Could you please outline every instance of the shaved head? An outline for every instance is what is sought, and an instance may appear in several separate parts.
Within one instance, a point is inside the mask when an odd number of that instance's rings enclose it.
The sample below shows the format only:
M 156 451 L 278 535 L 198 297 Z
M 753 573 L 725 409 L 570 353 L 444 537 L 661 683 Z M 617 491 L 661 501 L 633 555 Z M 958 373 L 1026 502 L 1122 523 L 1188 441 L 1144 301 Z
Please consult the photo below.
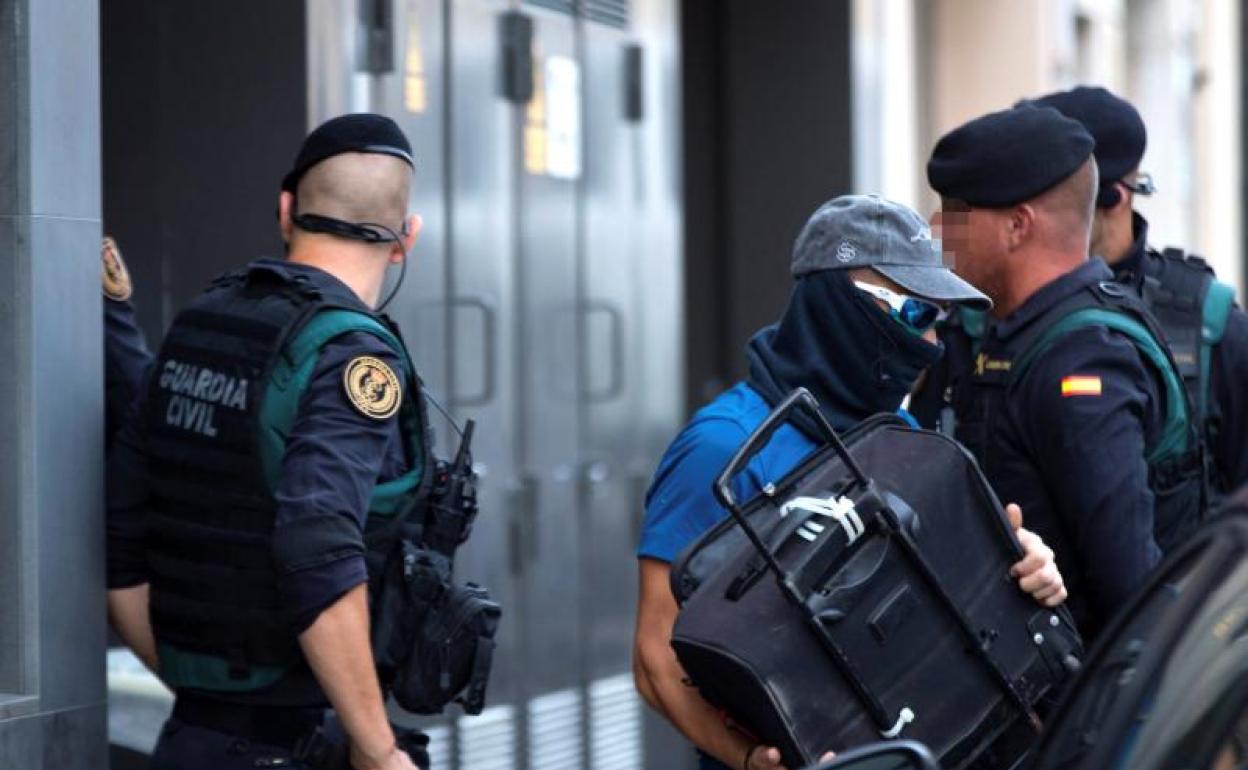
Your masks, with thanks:
M 297 214 L 310 213 L 356 223 L 372 222 L 384 225 L 398 231 L 406 213 L 412 169 L 404 160 L 385 154 L 352 152 L 335 155 L 311 167 L 299 181 L 297 189 Z
M 1073 248 L 1077 244 L 1082 253 L 1086 253 L 1094 215 L 1099 182 L 1098 169 L 1094 159 L 1090 158 L 1069 177 L 1031 201 L 1039 213 L 1037 225 L 1041 239 L 1059 249 Z

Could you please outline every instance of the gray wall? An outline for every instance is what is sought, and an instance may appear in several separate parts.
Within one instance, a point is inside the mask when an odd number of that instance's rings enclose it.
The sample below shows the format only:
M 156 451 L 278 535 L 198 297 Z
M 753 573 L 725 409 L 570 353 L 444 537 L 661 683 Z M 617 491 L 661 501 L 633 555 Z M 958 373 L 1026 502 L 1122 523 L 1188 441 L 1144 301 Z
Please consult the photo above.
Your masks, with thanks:
M 686 271 L 687 404 L 692 410 L 745 373 L 744 344 L 755 330 L 774 321 L 783 310 L 790 290 L 788 263 L 791 244 L 803 222 L 821 202 L 851 189 L 850 2 L 822 0 L 732 0 L 685 0 L 682 7 Z
M 0 614 L 0 768 L 98 768 L 105 746 L 104 611 L 101 491 L 102 430 L 99 147 L 98 20 L 94 3 L 69 0 L 3 0 L 0 4 Z

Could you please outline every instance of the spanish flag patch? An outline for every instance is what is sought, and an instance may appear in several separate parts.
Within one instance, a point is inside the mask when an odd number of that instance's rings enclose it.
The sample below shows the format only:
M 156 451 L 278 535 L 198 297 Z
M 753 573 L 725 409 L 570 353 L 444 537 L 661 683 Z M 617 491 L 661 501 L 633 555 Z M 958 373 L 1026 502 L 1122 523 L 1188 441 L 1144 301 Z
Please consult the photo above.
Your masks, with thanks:
M 1100 396 L 1102 392 L 1102 382 L 1100 376 L 1090 375 L 1073 375 L 1064 377 L 1061 381 L 1061 393 L 1062 397 L 1085 396 Z

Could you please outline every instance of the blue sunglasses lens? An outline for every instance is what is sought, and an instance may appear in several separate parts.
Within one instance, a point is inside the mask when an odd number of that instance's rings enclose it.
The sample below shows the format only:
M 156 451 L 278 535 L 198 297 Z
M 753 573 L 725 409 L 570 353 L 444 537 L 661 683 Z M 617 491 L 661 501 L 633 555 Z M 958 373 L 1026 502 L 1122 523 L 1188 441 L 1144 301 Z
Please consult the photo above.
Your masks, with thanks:
M 922 332 L 927 330 L 939 320 L 940 310 L 937 305 L 908 297 L 903 304 L 899 314 L 902 321 L 912 328 Z

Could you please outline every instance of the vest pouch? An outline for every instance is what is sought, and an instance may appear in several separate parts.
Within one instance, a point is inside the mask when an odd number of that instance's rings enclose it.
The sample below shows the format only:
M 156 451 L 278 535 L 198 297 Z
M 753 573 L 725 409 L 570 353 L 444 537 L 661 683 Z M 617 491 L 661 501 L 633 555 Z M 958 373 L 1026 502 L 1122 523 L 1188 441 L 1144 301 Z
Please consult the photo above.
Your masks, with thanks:
M 471 582 L 442 592 L 438 600 L 429 609 L 420 629 L 416 647 L 395 680 L 393 694 L 397 703 L 407 711 L 418 714 L 438 714 L 452 701 L 459 702 L 466 714 L 479 714 L 484 707 L 486 685 L 489 677 L 495 643 L 494 638 L 501 614 L 500 606 L 491 600 L 485 589 Z
M 397 540 L 387 560 L 378 585 L 373 607 L 372 624 L 373 649 L 380 680 L 385 685 L 393 682 L 419 645 L 420 630 L 432 608 L 441 605 L 451 587 L 451 562 L 446 556 L 417 545 L 415 541 L 406 538 Z

